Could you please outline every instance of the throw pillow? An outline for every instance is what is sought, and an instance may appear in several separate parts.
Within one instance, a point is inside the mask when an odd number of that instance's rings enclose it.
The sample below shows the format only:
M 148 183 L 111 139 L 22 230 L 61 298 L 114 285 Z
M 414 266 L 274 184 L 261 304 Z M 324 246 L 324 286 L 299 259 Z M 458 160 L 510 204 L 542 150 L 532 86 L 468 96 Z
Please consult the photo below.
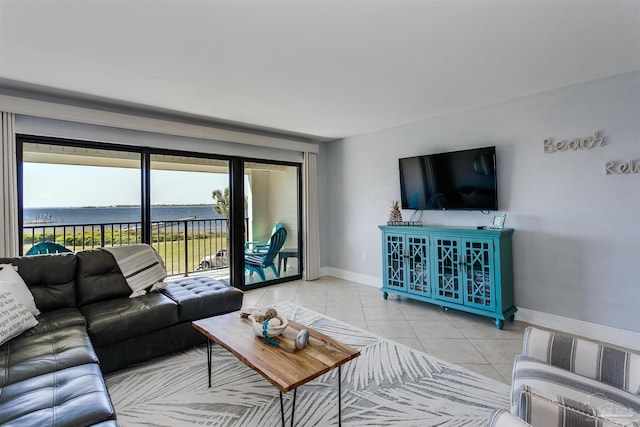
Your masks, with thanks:
M 16 299 L 10 291 L 3 289 L 0 293 L 0 345 L 19 335 L 25 331 L 37 325 L 38 322 L 30 311 Z
M 166 288 L 167 287 L 167 283 L 166 283 L 162 280 L 160 280 L 152 285 L 148 290 L 150 292 L 158 292 Z M 153 252 L 156 258 L 165 272 L 165 277 L 166 275 L 166 269 L 165 264 L 163 260 L 154 248 Z
M 19 302 L 25 306 L 36 317 L 40 312 L 35 303 L 33 295 L 24 281 L 16 270 L 16 267 L 10 264 L 0 264 L 0 291 L 6 290 L 10 291 L 17 300 Z

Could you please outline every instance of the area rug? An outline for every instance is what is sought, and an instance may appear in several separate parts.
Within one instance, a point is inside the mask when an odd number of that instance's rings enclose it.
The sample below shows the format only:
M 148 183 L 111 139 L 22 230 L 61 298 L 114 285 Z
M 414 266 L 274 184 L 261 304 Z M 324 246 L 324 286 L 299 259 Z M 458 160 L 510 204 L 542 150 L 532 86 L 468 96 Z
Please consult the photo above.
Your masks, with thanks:
M 361 355 L 342 367 L 342 423 L 346 426 L 484 426 L 494 408 L 508 408 L 508 389 L 507 385 L 291 303 L 283 303 L 273 306 L 283 315 L 341 341 L 361 351 Z M 213 356 L 212 387 L 207 388 L 207 367 L 206 346 L 205 345 L 107 375 L 106 382 L 121 426 L 277 426 L 282 423 L 278 390 L 220 346 L 214 345 Z M 295 426 L 330 426 L 338 424 L 337 369 L 297 389 Z M 285 395 L 285 418 L 289 426 L 293 392 Z

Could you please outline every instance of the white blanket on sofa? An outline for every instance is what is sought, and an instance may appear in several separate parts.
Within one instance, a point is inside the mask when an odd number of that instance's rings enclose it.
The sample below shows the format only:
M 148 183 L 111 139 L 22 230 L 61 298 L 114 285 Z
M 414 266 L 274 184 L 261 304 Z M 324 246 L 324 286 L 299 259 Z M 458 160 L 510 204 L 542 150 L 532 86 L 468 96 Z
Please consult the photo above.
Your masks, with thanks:
M 104 247 L 102 249 L 112 254 L 118 265 L 129 286 L 132 290 L 131 298 L 144 295 L 151 286 L 151 291 L 163 289 L 166 285 L 163 281 L 167 275 L 162 259 L 152 247 L 146 244 L 134 244 L 125 246 L 113 247 Z

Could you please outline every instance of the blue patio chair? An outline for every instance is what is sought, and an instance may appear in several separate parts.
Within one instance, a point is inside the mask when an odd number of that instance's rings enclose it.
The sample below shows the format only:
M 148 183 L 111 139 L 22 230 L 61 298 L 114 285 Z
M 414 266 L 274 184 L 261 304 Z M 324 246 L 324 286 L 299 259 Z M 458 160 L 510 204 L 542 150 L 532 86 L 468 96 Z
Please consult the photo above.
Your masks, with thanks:
M 280 228 L 284 228 L 284 224 L 277 222 L 274 226 L 271 232 L 271 236 L 269 240 L 257 241 L 249 241 L 245 242 L 245 246 L 244 246 L 246 254 L 266 253 L 268 251 L 272 237 Z
M 251 276 L 255 271 L 263 281 L 266 280 L 264 269 L 270 267 L 276 277 L 279 277 L 279 273 L 274 264 L 275 258 L 278 254 L 283 246 L 287 236 L 287 230 L 283 227 L 277 230 L 271 237 L 269 246 L 265 253 L 255 253 L 245 254 L 245 269 L 249 271 Z
M 40 254 L 70 253 L 73 252 L 65 247 L 54 242 L 40 242 L 29 249 L 25 254 L 25 256 Z

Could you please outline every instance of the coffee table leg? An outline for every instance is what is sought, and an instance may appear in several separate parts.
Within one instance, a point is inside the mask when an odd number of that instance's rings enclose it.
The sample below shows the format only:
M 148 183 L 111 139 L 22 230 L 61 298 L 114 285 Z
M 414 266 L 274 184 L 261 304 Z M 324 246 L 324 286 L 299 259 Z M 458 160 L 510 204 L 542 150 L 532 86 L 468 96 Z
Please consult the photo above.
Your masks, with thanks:
M 208 373 L 208 386 L 210 389 L 211 385 L 211 380 L 212 360 L 212 343 L 210 339 L 207 339 L 207 353 Z
M 297 387 L 295 390 L 294 388 L 293 401 L 291 415 L 291 427 L 293 427 L 294 423 L 295 405 L 296 401 Z
M 284 411 L 283 402 L 283 398 L 281 390 L 279 393 L 280 397 L 281 415 L 282 426 L 285 427 Z
M 339 413 L 338 415 L 339 427 L 341 426 L 341 393 L 341 366 L 342 365 L 338 366 L 338 399 Z
M 294 423 L 295 406 L 297 391 L 297 389 L 294 389 L 292 408 L 291 415 L 291 427 L 293 427 Z M 282 426 L 285 427 L 284 407 L 283 404 L 283 395 L 281 391 L 279 393 L 280 397 L 281 415 Z

